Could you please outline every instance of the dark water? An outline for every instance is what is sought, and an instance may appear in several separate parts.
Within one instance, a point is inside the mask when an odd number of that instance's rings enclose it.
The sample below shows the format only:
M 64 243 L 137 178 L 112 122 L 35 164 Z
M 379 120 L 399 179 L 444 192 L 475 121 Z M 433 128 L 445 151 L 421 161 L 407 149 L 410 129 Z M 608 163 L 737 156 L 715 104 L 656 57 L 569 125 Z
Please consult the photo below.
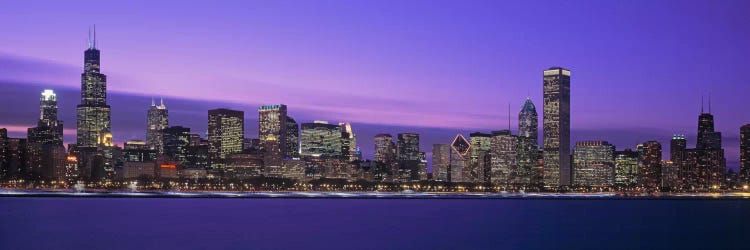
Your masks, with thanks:
M 0 249 L 291 249 L 583 249 L 750 249 L 750 202 L 737 200 L 480 200 L 336 199 L 181 199 L 139 198 L 0 198 Z

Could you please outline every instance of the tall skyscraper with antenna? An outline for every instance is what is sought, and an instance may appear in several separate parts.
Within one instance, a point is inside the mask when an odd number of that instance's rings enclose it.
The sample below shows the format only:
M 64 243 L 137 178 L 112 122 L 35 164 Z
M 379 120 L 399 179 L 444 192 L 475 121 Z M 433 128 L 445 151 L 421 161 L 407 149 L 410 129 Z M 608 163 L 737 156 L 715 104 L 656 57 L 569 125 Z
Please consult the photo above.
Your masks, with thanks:
M 106 76 L 100 72 L 100 52 L 97 47 L 96 33 L 95 28 L 89 31 L 89 36 L 88 47 L 84 53 L 84 71 L 81 75 L 81 101 L 77 108 L 77 144 L 78 148 L 96 148 L 98 139 L 104 131 L 110 131 L 111 127 L 110 114 L 110 105 L 107 104 L 107 95 L 106 91 L 107 85 L 107 80 Z
M 168 116 L 168 111 L 161 98 L 158 106 L 152 98 L 151 108 L 150 106 L 147 115 L 148 122 L 147 127 L 147 145 L 149 149 L 154 150 L 159 154 L 163 153 L 164 148 L 163 144 L 163 135 L 162 130 L 169 127 Z

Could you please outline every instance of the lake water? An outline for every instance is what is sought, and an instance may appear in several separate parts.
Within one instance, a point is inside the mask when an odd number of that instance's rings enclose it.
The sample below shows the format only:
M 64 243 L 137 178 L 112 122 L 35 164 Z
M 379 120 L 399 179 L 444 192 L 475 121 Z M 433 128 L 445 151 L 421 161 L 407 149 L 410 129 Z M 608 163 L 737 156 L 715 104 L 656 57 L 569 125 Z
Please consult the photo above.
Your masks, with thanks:
M 750 249 L 750 200 L 621 200 L 583 199 L 579 200 L 467 199 L 232 199 L 208 198 L 89 198 L 0 197 L 0 249 L 292 249 L 591 249 Z

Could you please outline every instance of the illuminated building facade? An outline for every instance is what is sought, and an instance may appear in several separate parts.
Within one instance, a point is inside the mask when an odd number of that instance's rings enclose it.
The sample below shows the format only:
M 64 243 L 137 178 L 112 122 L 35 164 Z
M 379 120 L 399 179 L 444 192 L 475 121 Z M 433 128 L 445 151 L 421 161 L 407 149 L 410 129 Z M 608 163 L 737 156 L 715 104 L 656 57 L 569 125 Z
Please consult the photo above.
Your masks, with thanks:
M 750 182 L 750 124 L 744 124 L 740 129 L 740 177 L 744 183 Z
M 471 151 L 470 162 L 464 170 L 464 182 L 489 182 L 491 166 L 490 161 L 491 141 L 492 135 L 486 133 L 476 132 L 470 134 Z
M 570 71 L 560 67 L 554 67 L 543 71 L 543 98 L 544 102 L 543 111 L 543 127 L 544 141 L 543 145 L 544 153 L 544 182 L 546 186 L 566 186 L 571 184 L 570 143 Z
M 391 135 L 389 134 L 379 134 L 374 137 L 374 161 L 384 163 L 391 163 L 395 162 L 396 158 L 396 146 Z
M 465 182 L 464 173 L 465 173 L 464 168 L 469 164 L 471 155 L 471 145 L 469 141 L 462 135 L 458 133 L 450 145 L 449 161 L 447 173 L 447 182 Z
M 111 127 L 110 112 L 110 107 L 107 103 L 107 77 L 100 72 L 100 52 L 96 46 L 96 36 L 94 29 L 93 38 L 90 32 L 88 49 L 84 53 L 84 71 L 81 75 L 81 102 L 77 107 L 77 146 L 80 148 L 93 148 L 97 147 L 97 140 L 103 131 L 109 131 Z
M 326 157 L 333 157 L 340 158 L 342 155 L 341 148 L 342 150 L 341 141 L 341 127 L 324 121 L 316 121 L 312 123 L 303 123 L 301 126 L 301 155 L 305 156 Z
M 641 161 L 638 171 L 638 186 L 648 189 L 658 189 L 661 185 L 661 172 L 662 152 L 662 148 L 660 143 L 656 141 L 649 141 L 642 144 L 642 152 L 639 156 Z
M 583 141 L 575 143 L 573 161 L 574 167 L 573 184 L 578 186 L 597 187 L 613 186 L 614 182 L 615 171 L 614 160 L 614 146 L 605 141 Z
M 286 144 L 287 140 L 287 106 L 283 104 L 279 104 L 277 105 L 270 105 L 260 106 L 258 110 L 258 122 L 260 145 L 261 150 L 265 153 L 277 154 L 283 157 L 288 156 L 286 152 L 287 148 Z M 273 143 L 278 143 L 273 148 L 278 149 L 280 152 L 269 152 L 265 149 L 268 142 L 268 136 L 273 135 Z
M 208 110 L 208 124 L 209 160 L 211 167 L 221 169 L 226 158 L 229 154 L 241 153 L 242 149 L 242 144 L 244 137 L 244 112 L 240 111 L 225 109 Z
M 164 140 L 162 137 L 162 130 L 169 127 L 168 116 L 168 111 L 162 100 L 160 100 L 160 104 L 158 106 L 152 99 L 152 103 L 147 113 L 147 141 L 146 139 L 147 144 L 150 149 L 155 151 L 159 154 L 165 153 L 164 152 L 163 144 Z
M 432 174 L 433 180 L 440 181 L 447 181 L 447 175 L 448 167 L 449 163 L 450 145 L 446 144 L 433 144 L 432 151 Z
M 535 139 L 531 137 L 521 136 L 517 136 L 516 153 L 516 171 L 514 181 L 515 184 L 522 185 L 531 185 L 536 183 L 538 178 L 537 175 L 537 167 L 539 155 L 538 145 Z
M 614 159 L 615 177 L 614 182 L 616 186 L 621 187 L 632 187 L 636 185 L 638 178 L 639 158 L 638 153 L 629 149 L 622 151 L 616 151 L 614 155 Z
M 47 89 L 42 92 L 40 98 L 40 117 L 37 123 L 37 127 L 31 128 L 28 129 L 28 139 L 29 143 L 63 145 L 63 122 L 58 120 L 58 107 L 56 94 L 51 90 Z
M 190 144 L 190 139 L 191 133 L 190 128 L 179 126 L 173 126 L 164 129 L 161 131 L 163 142 L 160 144 L 163 145 L 163 154 L 169 156 L 173 160 L 177 162 L 181 165 L 187 162 L 187 150 Z
M 287 148 L 283 151 L 287 153 L 284 158 L 300 158 L 300 141 L 299 143 L 300 135 L 300 131 L 299 124 L 291 117 L 287 116 L 285 123 L 286 131 L 285 143 L 283 145 Z
M 419 134 L 415 133 L 400 133 L 396 136 L 398 137 L 397 148 L 397 156 L 399 168 L 398 171 L 399 180 L 403 181 L 418 180 L 419 178 L 419 167 L 420 161 Z
M 535 146 L 538 144 L 538 115 L 535 106 L 531 100 L 527 98 L 523 105 L 521 110 L 518 116 L 518 137 L 526 137 L 531 139 Z
M 501 130 L 497 131 L 493 131 L 491 141 L 491 162 L 490 181 L 495 184 L 504 185 L 512 184 L 515 177 L 514 174 L 516 171 L 517 164 L 516 157 L 517 137 L 511 134 L 511 130 Z
M 342 158 L 346 161 L 355 161 L 360 159 L 361 155 L 357 151 L 356 136 L 353 131 L 352 127 L 350 123 L 342 123 L 338 123 L 341 128 L 342 135 L 341 136 L 342 154 Z

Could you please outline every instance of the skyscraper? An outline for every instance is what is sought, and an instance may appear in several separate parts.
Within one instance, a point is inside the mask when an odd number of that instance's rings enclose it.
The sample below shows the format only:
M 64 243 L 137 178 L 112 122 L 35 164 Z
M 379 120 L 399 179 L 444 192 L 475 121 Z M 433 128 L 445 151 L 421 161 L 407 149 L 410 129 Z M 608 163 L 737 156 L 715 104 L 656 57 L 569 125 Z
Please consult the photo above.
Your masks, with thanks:
M 517 144 L 517 137 L 511 134 L 511 130 L 492 131 L 491 148 L 491 169 L 490 174 L 492 183 L 504 185 L 512 184 L 514 181 L 516 169 Z
M 518 137 L 529 137 L 536 146 L 538 142 L 538 115 L 535 106 L 531 100 L 527 98 L 518 116 Z
M 379 134 L 374 137 L 374 161 L 384 163 L 393 163 L 396 159 L 396 147 L 390 134 Z
M 162 130 L 167 128 L 169 126 L 168 117 L 168 111 L 162 99 L 158 105 L 152 100 L 151 106 L 147 113 L 147 145 L 150 149 L 155 151 L 159 154 L 163 153 L 163 145 Z
M 574 150 L 574 167 L 573 184 L 581 186 L 601 187 L 612 186 L 614 183 L 615 172 L 614 159 L 613 155 L 615 147 L 605 141 L 582 141 L 576 143 Z
M 740 176 L 746 184 L 750 179 L 750 124 L 746 124 L 740 127 Z
M 462 182 L 466 181 L 463 173 L 465 173 L 464 168 L 468 165 L 470 161 L 471 151 L 471 145 L 469 141 L 461 134 L 457 134 L 450 145 L 449 161 L 447 173 L 447 181 L 452 182 Z
M 486 159 L 490 159 L 491 145 L 491 141 L 492 135 L 486 133 L 476 132 L 470 134 L 471 151 L 470 162 L 464 170 L 463 177 L 464 175 L 464 181 L 469 182 L 489 182 L 490 178 L 491 163 Z
M 173 160 L 181 164 L 185 164 L 187 161 L 187 150 L 190 143 L 190 128 L 179 126 L 174 126 L 166 128 L 161 131 L 163 142 L 159 145 L 163 145 L 163 153 L 168 156 Z
M 316 121 L 312 123 L 302 123 L 301 128 L 301 155 L 306 156 L 310 156 L 330 158 L 341 158 L 342 154 L 341 137 L 341 127 L 337 125 L 331 124 L 325 121 Z
M 278 152 L 269 152 L 267 153 L 278 154 L 284 157 L 288 155 L 286 151 L 288 149 L 285 144 L 287 143 L 287 106 L 283 104 L 276 105 L 268 105 L 259 107 L 258 112 L 259 112 L 258 121 L 260 145 L 261 150 L 265 151 L 265 143 L 278 143 L 272 148 L 281 150 Z M 267 137 L 272 134 L 274 135 L 274 140 L 268 140 Z
M 300 155 L 300 150 L 299 148 L 300 144 L 299 139 L 300 135 L 300 131 L 298 123 L 291 117 L 287 116 L 285 125 L 286 129 L 286 140 L 285 144 L 286 150 L 285 149 L 286 155 L 284 158 L 298 158 Z
M 222 168 L 227 155 L 242 152 L 242 144 L 244 137 L 244 112 L 240 111 L 225 109 L 208 110 L 208 133 L 207 135 L 209 143 L 209 161 L 212 167 L 220 169 Z
M 673 135 L 673 136 L 670 142 L 670 161 L 675 162 L 673 163 L 678 164 L 681 162 L 686 149 L 687 149 L 687 144 L 686 137 L 683 135 Z
M 641 163 L 638 172 L 638 185 L 648 189 L 655 189 L 660 187 L 661 181 L 662 148 L 660 143 L 656 141 L 650 141 L 643 143 L 642 149 L 643 149 L 641 156 Z
M 622 151 L 616 151 L 614 156 L 615 172 L 615 185 L 622 187 L 631 187 L 636 185 L 638 177 L 639 159 L 638 153 L 629 149 Z
M 442 181 L 447 181 L 447 175 L 449 160 L 450 146 L 447 144 L 433 144 L 432 151 L 432 172 L 433 180 Z
M 342 155 L 343 159 L 347 161 L 354 161 L 358 159 L 356 141 L 356 136 L 353 131 L 351 124 L 342 122 L 338 124 L 341 128 L 341 134 Z
M 560 67 L 554 67 L 543 71 L 543 87 L 544 105 L 543 124 L 544 142 L 543 146 L 544 150 L 544 182 L 546 186 L 565 186 L 571 184 L 570 143 L 570 71 Z
M 415 133 L 398 133 L 398 140 L 397 149 L 398 153 L 397 156 L 399 167 L 399 177 L 400 181 L 419 180 L 418 169 L 420 161 L 419 134 Z
M 110 107 L 107 103 L 107 95 L 106 91 L 107 85 L 107 80 L 106 76 L 100 72 L 100 52 L 96 46 L 96 32 L 94 28 L 93 35 L 90 30 L 88 48 L 84 53 L 84 71 L 81 75 L 81 102 L 77 107 L 77 145 L 79 149 L 89 148 L 93 148 L 97 147 L 97 141 L 103 131 L 108 131 L 111 129 L 110 112 Z
M 46 89 L 41 93 L 40 102 L 40 117 L 37 123 L 37 127 L 31 128 L 28 129 L 28 139 L 29 143 L 60 145 L 63 145 L 63 122 L 58 120 L 58 113 L 57 96 L 52 90 Z

